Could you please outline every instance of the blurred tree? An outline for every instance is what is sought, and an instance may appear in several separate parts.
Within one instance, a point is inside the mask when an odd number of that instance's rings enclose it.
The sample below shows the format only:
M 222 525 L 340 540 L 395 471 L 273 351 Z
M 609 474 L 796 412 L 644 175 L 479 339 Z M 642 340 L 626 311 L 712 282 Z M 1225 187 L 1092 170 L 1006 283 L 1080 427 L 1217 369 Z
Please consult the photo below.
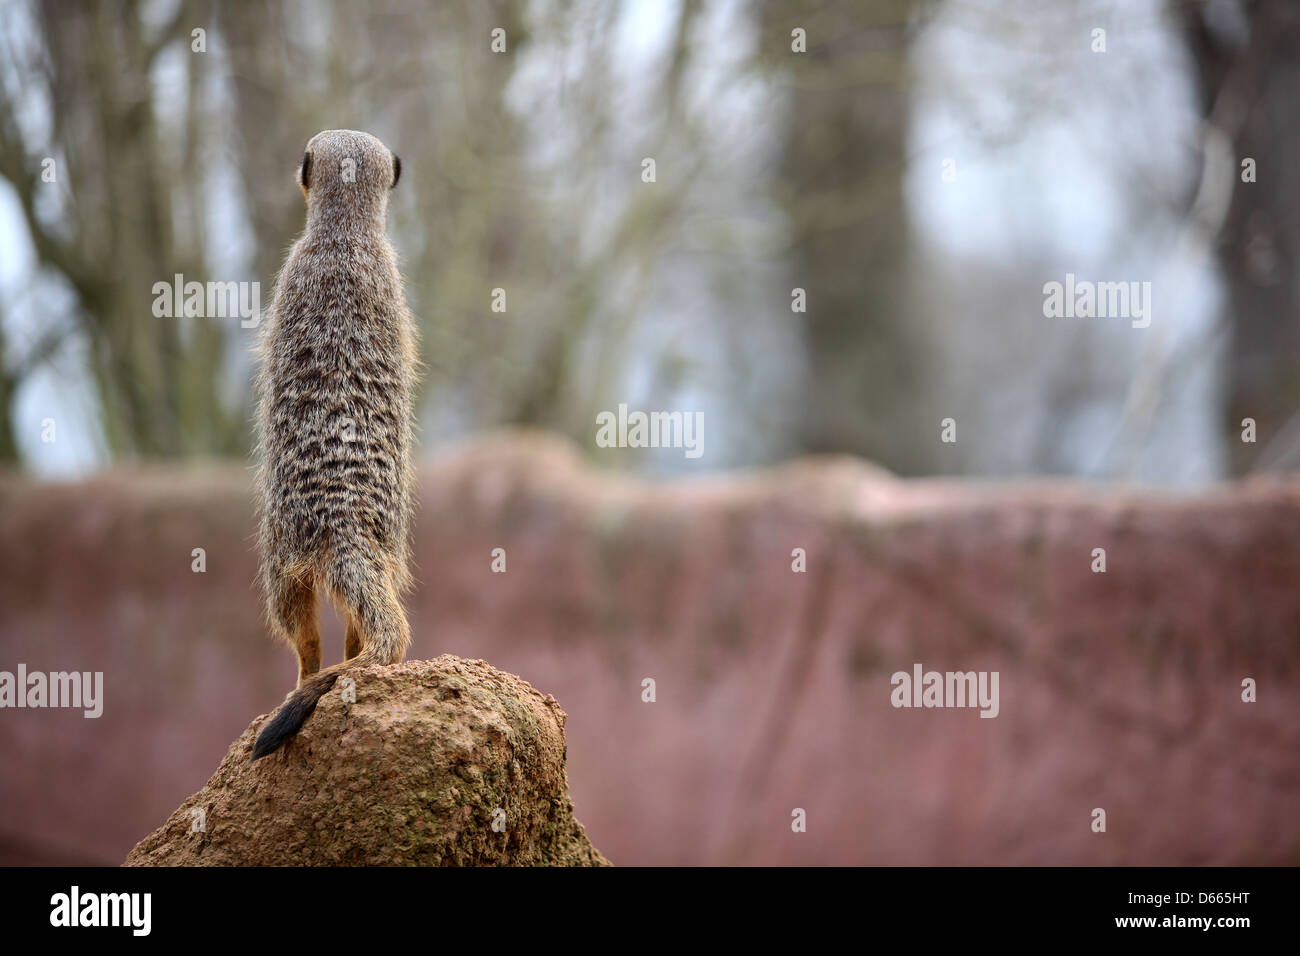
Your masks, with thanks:
M 802 315 L 808 372 L 797 435 L 805 451 L 859 453 L 901 473 L 914 473 L 926 467 L 925 449 L 909 398 L 918 389 L 919 349 L 909 331 L 907 283 L 909 233 L 902 188 L 908 104 L 907 49 L 912 17 L 919 7 L 917 0 L 881 0 L 871 3 L 766 0 L 761 9 L 763 61 L 789 87 L 777 190 L 791 226 L 792 284 L 807 291 L 807 312 Z M 807 53 L 792 52 L 792 30 L 805 32 Z
M 33 55 L 16 58 L 22 83 L 0 102 L 0 172 L 18 189 L 41 268 L 60 277 L 75 295 L 74 322 L 50 330 L 53 342 L 7 343 L 0 399 L 7 404 L 27 373 L 69 335 L 86 344 L 106 448 L 112 457 L 246 453 L 248 429 L 247 349 L 255 337 L 231 320 L 154 318 L 152 285 L 175 275 L 210 281 L 217 268 L 263 285 L 263 308 L 285 248 L 301 228 L 302 207 L 291 177 L 306 140 L 322 127 L 364 127 L 384 139 L 404 159 L 403 188 L 394 193 L 393 229 L 424 336 L 426 436 L 442 437 L 506 423 L 536 424 L 589 440 L 594 411 L 630 396 L 665 401 L 684 385 L 733 397 L 727 414 L 757 416 L 750 429 L 780 434 L 766 448 L 857 451 L 904 471 L 920 468 L 919 439 L 906 399 L 918 365 L 905 314 L 906 225 L 901 194 L 906 103 L 903 47 L 918 0 L 859 5 L 806 3 L 793 17 L 773 5 L 751 12 L 690 0 L 665 13 L 652 5 L 631 9 L 585 0 L 548 4 L 514 0 L 419 7 L 393 0 L 363 5 L 265 0 L 237 4 L 184 0 L 171 6 L 118 0 L 96 8 L 35 7 Z M 780 144 L 784 182 L 768 196 L 764 161 L 754 161 L 752 194 L 736 183 L 735 156 L 749 145 L 718 141 L 720 114 L 745 101 L 747 72 L 720 55 L 738 26 L 753 18 L 772 32 L 765 71 L 790 77 L 790 96 L 774 137 L 764 114 L 745 128 L 764 157 L 773 139 Z M 782 254 L 810 298 L 804 337 L 812 372 L 799 416 L 774 425 L 752 354 L 762 342 L 789 340 L 789 325 L 765 339 L 759 323 L 781 324 L 783 308 L 755 316 L 773 297 L 754 290 Z M 793 246 L 776 250 L 753 224 L 767 217 L 775 198 L 793 228 Z M 40 200 L 39 158 L 60 157 L 62 201 Z M 44 96 L 52 108 L 49 134 L 18 119 Z M 795 20 L 809 32 L 808 55 L 784 55 Z M 648 189 L 638 174 L 647 154 L 661 158 L 661 181 Z M 669 331 L 675 314 L 695 309 L 704 320 Z M 190 52 L 191 30 L 206 28 L 208 54 Z M 638 74 L 620 60 L 629 50 L 649 54 Z M 0 454 L 14 454 L 12 436 L 0 428 Z M 628 38 L 649 23 L 661 39 Z M 509 299 L 505 312 L 491 309 L 497 288 Z M 504 30 L 505 50 L 491 49 L 494 30 Z
M 1300 413 L 1300 228 L 1300 128 L 1295 121 L 1296 98 L 1300 88 L 1300 5 L 1293 0 L 1252 0 L 1238 5 L 1201 0 L 1170 0 L 1183 30 L 1194 65 L 1194 77 L 1206 121 L 1230 140 L 1238 161 L 1254 160 L 1256 182 L 1242 182 L 1239 165 L 1231 203 L 1217 245 L 1228 291 L 1227 311 L 1232 334 L 1227 373 L 1227 428 L 1233 474 L 1243 474 L 1263 458 L 1277 459 L 1300 450 L 1294 417 Z M 1241 419 L 1250 417 L 1258 423 L 1258 445 L 1240 441 Z M 1289 450 L 1277 447 L 1279 437 L 1291 444 Z
M 132 0 L 68 8 L 51 0 L 30 7 L 35 33 L 29 49 L 8 51 L 20 80 L 0 93 L 0 173 L 17 191 L 40 268 L 73 291 L 72 321 L 22 350 L 0 339 L 0 400 L 7 411 L 21 382 L 72 337 L 86 343 L 105 447 L 112 458 L 246 454 L 248 446 L 247 352 L 256 336 L 231 319 L 157 318 L 152 314 L 154 284 L 182 273 L 187 280 L 242 279 L 261 283 L 264 309 L 285 249 L 302 227 L 302 204 L 292 174 L 307 140 L 318 129 L 343 126 L 373 130 L 406 159 L 406 187 L 395 199 L 414 300 L 437 308 L 420 310 L 437 357 L 433 386 L 474 392 L 475 424 L 519 418 L 545 420 L 556 385 L 541 376 L 513 375 L 505 364 L 532 343 L 487 320 L 490 288 L 507 285 L 514 294 L 542 284 L 531 231 L 511 113 L 503 101 L 517 49 L 527 41 L 522 0 L 421 9 L 401 2 L 360 5 L 272 0 L 235 4 L 183 0 L 160 10 Z M 511 55 L 498 57 L 489 52 L 490 30 L 506 28 Z M 0 457 L 17 457 L 9 414 L 0 428 Z M 58 157 L 58 185 L 41 181 L 41 159 Z M 49 130 L 19 119 L 48 102 Z M 244 253 L 227 245 L 245 225 L 253 242 Z M 203 52 L 190 46 L 196 28 L 205 30 Z M 244 274 L 213 276 L 215 262 Z
M 40 55 L 13 55 L 24 96 L 40 92 L 50 103 L 48 140 L 32 142 L 19 118 L 15 90 L 0 93 L 0 172 L 15 188 L 40 265 L 60 276 L 76 297 L 69 326 L 58 334 L 80 334 L 88 345 L 90 371 L 99 400 L 100 423 L 106 445 L 113 454 L 172 457 L 207 452 L 228 453 L 244 449 L 246 429 L 242 409 L 232 409 L 219 395 L 225 331 L 215 322 L 155 318 L 153 285 L 174 275 L 205 276 L 205 221 L 183 198 L 201 192 L 198 158 L 205 119 L 201 102 L 190 101 L 181 130 L 163 129 L 152 81 L 160 55 L 173 41 L 188 44 L 198 5 L 185 1 L 162 24 L 150 23 L 135 0 L 91 5 L 41 4 L 35 9 Z M 41 159 L 57 156 L 58 186 L 42 181 Z M 190 97 L 195 94 L 197 65 L 186 59 Z M 58 191 L 65 197 L 56 216 L 50 214 L 52 194 Z M 38 360 L 53 349 L 45 345 L 31 356 Z

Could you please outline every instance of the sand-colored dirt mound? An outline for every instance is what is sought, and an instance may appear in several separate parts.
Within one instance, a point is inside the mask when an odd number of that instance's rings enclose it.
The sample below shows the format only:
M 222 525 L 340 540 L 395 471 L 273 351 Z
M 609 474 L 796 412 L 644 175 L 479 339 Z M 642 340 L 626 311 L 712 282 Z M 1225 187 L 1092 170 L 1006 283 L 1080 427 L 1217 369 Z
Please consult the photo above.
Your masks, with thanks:
M 249 761 L 253 741 L 269 715 L 257 717 L 233 745 L 209 782 L 130 852 L 125 865 L 608 865 L 572 814 L 565 769 L 565 714 L 555 699 L 483 662 L 445 655 L 436 659 L 354 671 L 352 687 L 343 679 L 322 700 L 298 736 L 283 749 L 255 763 Z

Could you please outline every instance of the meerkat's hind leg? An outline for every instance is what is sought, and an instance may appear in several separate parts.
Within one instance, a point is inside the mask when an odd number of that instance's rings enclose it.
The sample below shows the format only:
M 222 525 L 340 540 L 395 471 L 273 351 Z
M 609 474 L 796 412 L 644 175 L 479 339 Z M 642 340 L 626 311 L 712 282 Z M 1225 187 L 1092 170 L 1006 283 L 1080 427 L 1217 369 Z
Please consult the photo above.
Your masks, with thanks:
M 283 575 L 271 582 L 271 608 L 273 620 L 282 637 L 294 647 L 299 659 L 298 688 L 308 677 L 320 670 L 321 643 L 317 613 L 315 590 L 311 583 L 290 575 Z
M 363 642 L 361 631 L 354 614 L 345 611 L 347 619 L 344 660 L 349 660 L 357 655 L 362 650 Z
M 357 549 L 349 549 L 335 553 L 325 571 L 327 583 L 340 605 L 345 608 L 349 623 L 345 653 L 350 658 L 361 655 L 366 663 L 389 664 L 402 661 L 410 642 L 409 626 L 396 587 L 397 580 L 387 556 Z

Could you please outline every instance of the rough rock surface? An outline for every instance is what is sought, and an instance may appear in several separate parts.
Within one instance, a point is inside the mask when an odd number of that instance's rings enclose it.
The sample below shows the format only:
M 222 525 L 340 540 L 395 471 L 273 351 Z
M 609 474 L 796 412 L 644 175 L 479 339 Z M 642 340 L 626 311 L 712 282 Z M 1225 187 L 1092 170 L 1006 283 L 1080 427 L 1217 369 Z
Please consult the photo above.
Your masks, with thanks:
M 354 671 L 355 702 L 346 702 L 342 680 L 321 702 L 298 736 L 278 752 L 250 763 L 252 743 L 269 714 L 256 718 L 233 745 L 209 782 L 130 852 L 125 865 L 608 865 L 574 816 L 566 778 L 565 714 L 554 698 L 485 663 L 446 655 L 436 659 Z M 499 810 L 504 810 L 504 829 L 493 829 Z

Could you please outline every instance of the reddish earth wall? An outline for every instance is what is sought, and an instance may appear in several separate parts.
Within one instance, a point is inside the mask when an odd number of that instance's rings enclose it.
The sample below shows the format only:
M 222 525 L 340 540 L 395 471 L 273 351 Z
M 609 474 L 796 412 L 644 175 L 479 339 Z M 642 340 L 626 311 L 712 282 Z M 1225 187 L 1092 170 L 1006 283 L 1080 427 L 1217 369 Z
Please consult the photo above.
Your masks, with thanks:
M 556 697 L 568 714 L 568 774 L 576 812 L 594 843 L 615 863 L 1300 864 L 1300 483 L 1257 483 L 1187 497 L 1068 483 L 900 482 L 849 459 L 801 462 L 770 472 L 655 484 L 588 471 L 567 447 L 533 435 L 489 437 L 434 460 L 423 470 L 411 657 L 481 657 Z M 0 862 L 116 862 L 203 784 L 252 716 L 273 708 L 294 683 L 294 654 L 271 641 L 261 620 L 246 468 L 120 470 L 74 484 L 44 485 L 13 477 L 0 480 L 0 669 L 104 671 L 105 708 L 97 721 L 69 711 L 0 709 Z M 1000 713 L 892 708 L 890 674 L 919 662 L 929 669 L 999 671 Z M 342 630 L 327 612 L 325 663 L 341 658 Z M 1240 701 L 1242 678 L 1258 681 L 1258 703 Z M 1092 808 L 1107 810 L 1107 833 L 1090 832 Z M 492 548 L 506 549 L 507 573 L 491 573 Z M 1107 549 L 1107 573 L 1089 571 L 1095 547 Z M 206 548 L 207 573 L 190 571 L 194 547 Z M 794 547 L 807 549 L 807 573 L 791 572 Z M 791 832 L 792 809 L 806 810 L 807 833 Z M 642 702 L 642 679 L 654 678 L 657 701 Z

